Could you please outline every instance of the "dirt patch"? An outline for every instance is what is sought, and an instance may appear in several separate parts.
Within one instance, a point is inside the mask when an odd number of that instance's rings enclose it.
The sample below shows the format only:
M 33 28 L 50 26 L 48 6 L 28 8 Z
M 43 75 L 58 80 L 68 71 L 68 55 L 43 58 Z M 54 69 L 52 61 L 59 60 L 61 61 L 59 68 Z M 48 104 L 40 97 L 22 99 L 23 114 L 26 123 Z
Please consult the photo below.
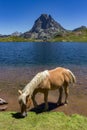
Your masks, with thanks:
M 31 80 L 36 73 L 45 69 L 47 69 L 47 67 L 28 67 L 0 67 L 0 97 L 6 100 L 8 103 L 6 111 L 20 111 L 20 108 L 18 102 L 18 89 L 23 89 L 26 84 Z M 87 71 L 86 67 L 82 67 L 74 66 L 73 67 L 69 67 L 74 73 L 75 74 L 77 79 L 77 83 L 72 87 L 70 87 L 69 102 L 68 106 L 63 106 L 65 105 L 59 106 L 56 105 L 56 104 L 58 97 L 58 90 L 54 91 L 50 91 L 49 94 L 49 99 L 48 97 L 49 105 L 49 111 L 61 111 L 65 113 L 66 114 L 70 115 L 76 113 L 87 116 Z M 36 99 L 38 102 L 40 110 L 41 109 L 43 109 L 44 105 L 43 98 L 43 94 L 37 94 Z M 32 103 L 31 109 L 33 108 L 33 104 Z M 64 95 L 63 97 L 63 102 L 64 100 Z M 2 106 L 2 105 L 0 106 L 1 108 Z

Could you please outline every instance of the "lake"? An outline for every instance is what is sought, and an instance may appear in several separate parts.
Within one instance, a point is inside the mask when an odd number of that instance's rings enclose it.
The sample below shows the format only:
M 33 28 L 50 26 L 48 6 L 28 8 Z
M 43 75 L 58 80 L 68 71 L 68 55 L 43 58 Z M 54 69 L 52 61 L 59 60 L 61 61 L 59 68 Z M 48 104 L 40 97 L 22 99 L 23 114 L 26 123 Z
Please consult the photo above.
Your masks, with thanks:
M 21 42 L 10 42 L 2 43 L 1 41 L 0 46 L 0 66 L 34 66 L 38 65 L 55 66 L 74 65 L 87 65 L 87 44 L 85 43 L 62 42 L 50 43 L 43 42 L 41 43 L 33 43 L 25 42 L 27 43 Z

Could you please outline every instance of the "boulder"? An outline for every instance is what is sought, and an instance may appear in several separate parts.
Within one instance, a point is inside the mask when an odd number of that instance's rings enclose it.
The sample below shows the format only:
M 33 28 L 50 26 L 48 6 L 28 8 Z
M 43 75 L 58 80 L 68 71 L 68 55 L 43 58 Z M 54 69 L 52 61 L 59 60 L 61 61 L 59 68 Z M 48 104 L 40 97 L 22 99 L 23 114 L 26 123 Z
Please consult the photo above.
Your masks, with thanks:
M 4 99 L 0 98 L 0 105 L 7 104 L 8 104 Z
M 2 106 L 4 107 L 0 107 L 0 111 L 5 111 L 7 108 L 7 106 Z

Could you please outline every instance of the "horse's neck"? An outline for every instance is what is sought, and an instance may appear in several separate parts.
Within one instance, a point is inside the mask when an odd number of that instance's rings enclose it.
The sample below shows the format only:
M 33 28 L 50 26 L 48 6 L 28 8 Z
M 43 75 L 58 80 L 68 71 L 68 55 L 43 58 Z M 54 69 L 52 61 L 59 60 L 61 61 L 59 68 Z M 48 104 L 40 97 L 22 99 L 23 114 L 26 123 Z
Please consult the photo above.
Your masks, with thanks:
M 48 71 L 43 71 L 45 72 L 41 72 L 36 75 L 31 81 L 31 82 L 26 85 L 23 91 L 25 93 L 27 94 L 25 95 L 30 95 L 31 96 L 32 95 L 34 91 L 43 80 L 49 75 Z

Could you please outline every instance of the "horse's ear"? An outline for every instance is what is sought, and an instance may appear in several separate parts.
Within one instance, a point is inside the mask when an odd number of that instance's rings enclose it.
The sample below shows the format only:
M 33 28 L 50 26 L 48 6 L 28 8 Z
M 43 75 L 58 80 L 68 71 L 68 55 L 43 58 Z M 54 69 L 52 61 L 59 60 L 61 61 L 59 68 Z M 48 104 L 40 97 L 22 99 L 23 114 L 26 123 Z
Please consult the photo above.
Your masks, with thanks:
M 22 92 L 21 89 L 20 91 L 19 89 L 18 92 L 21 96 Z

